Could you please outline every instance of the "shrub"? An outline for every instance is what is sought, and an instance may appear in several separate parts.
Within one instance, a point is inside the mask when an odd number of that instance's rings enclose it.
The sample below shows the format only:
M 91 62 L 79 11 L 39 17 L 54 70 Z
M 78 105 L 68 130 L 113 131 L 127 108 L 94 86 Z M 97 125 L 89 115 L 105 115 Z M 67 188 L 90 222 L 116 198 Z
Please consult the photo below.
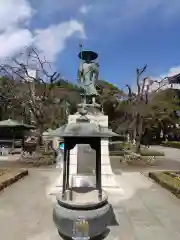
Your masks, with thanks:
M 110 156 L 124 156 L 125 152 L 122 150 L 118 150 L 120 151 L 110 151 Z
M 141 156 L 164 156 L 164 153 L 163 152 L 159 152 L 154 150 L 145 149 L 141 149 Z
M 133 145 L 132 147 L 132 144 L 126 142 L 122 142 L 121 144 L 120 142 L 120 148 L 121 150 L 125 149 L 129 150 L 132 149 Z
M 23 154 L 21 157 L 21 161 L 25 163 L 30 164 L 30 165 L 33 164 L 33 166 L 37 166 L 35 167 L 46 165 L 44 166 L 48 165 L 51 165 L 55 163 L 55 160 L 54 151 L 50 150 L 49 151 L 45 151 L 45 146 L 41 146 L 36 149 L 36 150 L 37 151 L 32 154 L 33 155 L 26 153 L 28 154 Z

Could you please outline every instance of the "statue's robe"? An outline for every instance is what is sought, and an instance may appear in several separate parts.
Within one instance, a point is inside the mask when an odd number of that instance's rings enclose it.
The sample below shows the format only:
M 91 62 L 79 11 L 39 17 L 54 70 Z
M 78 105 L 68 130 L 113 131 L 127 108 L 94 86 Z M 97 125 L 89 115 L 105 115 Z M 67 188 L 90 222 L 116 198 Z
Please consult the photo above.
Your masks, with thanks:
M 93 62 L 87 63 L 88 62 L 84 62 L 84 63 L 80 65 L 78 72 L 78 77 L 82 86 L 85 90 L 87 96 L 96 96 L 98 95 L 97 91 L 95 87 L 96 82 L 98 78 L 98 73 L 99 73 L 97 64 Z

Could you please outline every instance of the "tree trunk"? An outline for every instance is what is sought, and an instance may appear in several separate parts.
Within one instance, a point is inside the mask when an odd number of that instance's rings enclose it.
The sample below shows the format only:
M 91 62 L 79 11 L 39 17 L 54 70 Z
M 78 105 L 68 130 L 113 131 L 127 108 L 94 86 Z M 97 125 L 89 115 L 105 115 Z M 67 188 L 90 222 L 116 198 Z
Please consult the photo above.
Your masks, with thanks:
M 143 118 L 140 116 L 139 115 L 137 130 L 138 130 L 136 136 L 136 151 L 135 149 L 136 153 L 140 153 L 141 142 L 143 134 Z
M 141 144 L 139 140 L 137 141 L 136 142 L 136 150 L 135 151 L 136 153 L 140 153 L 140 148 Z
M 0 121 L 4 120 L 3 119 L 3 115 L 4 111 L 3 112 L 4 108 L 3 110 L 3 104 L 0 108 Z
M 42 137 L 43 133 L 43 129 L 44 131 L 43 126 L 44 125 L 40 125 L 39 128 L 39 132 L 38 141 L 38 145 L 41 146 L 43 145 L 43 135 Z

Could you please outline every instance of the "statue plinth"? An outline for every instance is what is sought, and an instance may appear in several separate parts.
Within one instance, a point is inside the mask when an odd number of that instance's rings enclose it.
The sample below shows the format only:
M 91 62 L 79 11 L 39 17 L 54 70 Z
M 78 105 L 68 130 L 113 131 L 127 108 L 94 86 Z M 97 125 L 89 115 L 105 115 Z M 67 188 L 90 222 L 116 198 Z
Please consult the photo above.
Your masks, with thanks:
M 82 103 L 78 104 L 78 112 L 81 112 L 84 108 L 87 112 L 87 114 L 96 114 L 94 115 L 99 114 L 97 115 L 101 114 L 102 114 L 101 109 L 101 105 L 96 103 L 91 104 L 87 104 Z

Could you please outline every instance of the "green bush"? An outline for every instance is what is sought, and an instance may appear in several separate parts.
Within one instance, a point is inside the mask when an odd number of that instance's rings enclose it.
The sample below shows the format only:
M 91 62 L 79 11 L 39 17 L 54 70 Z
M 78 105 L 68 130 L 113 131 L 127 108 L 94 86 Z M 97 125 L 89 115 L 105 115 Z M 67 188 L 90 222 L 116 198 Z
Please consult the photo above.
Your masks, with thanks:
M 136 147 L 131 144 L 126 142 L 123 142 L 119 144 L 120 148 L 116 150 L 110 150 L 110 156 L 125 156 L 123 155 L 127 152 L 124 150 L 135 152 L 136 148 Z M 162 152 L 157 151 L 153 150 L 150 150 L 146 148 L 141 147 L 140 155 L 143 156 L 164 156 L 164 153 Z
M 180 149 L 180 142 L 176 141 L 166 141 L 168 142 L 164 141 L 161 143 L 162 146 L 176 148 Z
M 110 156 L 124 156 L 125 152 L 121 150 L 117 151 L 110 151 Z
M 120 142 L 120 147 L 121 151 L 123 149 L 129 149 L 129 151 L 132 147 L 132 144 L 126 142 L 122 142 L 121 144 Z
M 150 150 L 142 149 L 140 153 L 141 156 L 156 156 L 154 157 L 159 156 L 164 156 L 164 154 L 165 153 L 156 151 Z M 121 150 L 117 151 L 110 151 L 110 156 L 124 156 L 125 153 L 126 155 L 125 151 Z M 135 150 L 131 149 L 133 153 L 134 151 L 135 153 Z
M 164 156 L 164 153 L 163 152 L 159 152 L 154 150 L 145 149 L 141 149 L 141 156 Z
M 151 178 L 163 187 L 169 190 L 170 191 L 179 198 L 180 198 L 180 180 L 177 179 L 166 173 L 149 173 L 149 177 Z

